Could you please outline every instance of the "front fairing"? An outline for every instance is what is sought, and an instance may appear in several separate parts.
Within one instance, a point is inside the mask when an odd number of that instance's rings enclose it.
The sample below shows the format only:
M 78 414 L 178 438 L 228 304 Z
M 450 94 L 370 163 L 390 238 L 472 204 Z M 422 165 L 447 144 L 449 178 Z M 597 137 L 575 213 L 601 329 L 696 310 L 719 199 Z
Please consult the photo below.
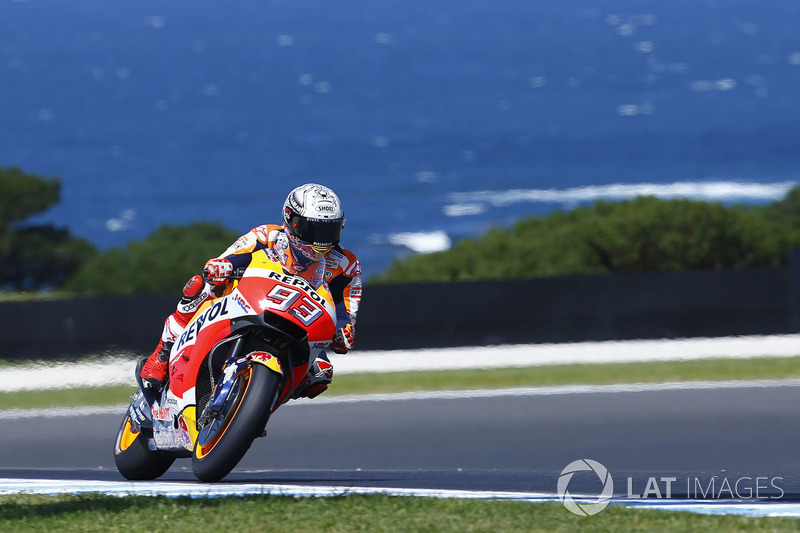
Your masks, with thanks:
M 270 260 L 265 252 L 256 252 L 245 274 L 238 284 L 237 289 L 246 301 L 253 307 L 256 314 L 270 313 L 286 318 L 306 332 L 309 344 L 329 343 L 334 334 L 336 321 L 336 312 L 329 289 L 324 282 L 314 285 L 304 277 L 285 273 L 280 264 Z M 319 264 L 317 269 L 324 278 L 324 262 Z

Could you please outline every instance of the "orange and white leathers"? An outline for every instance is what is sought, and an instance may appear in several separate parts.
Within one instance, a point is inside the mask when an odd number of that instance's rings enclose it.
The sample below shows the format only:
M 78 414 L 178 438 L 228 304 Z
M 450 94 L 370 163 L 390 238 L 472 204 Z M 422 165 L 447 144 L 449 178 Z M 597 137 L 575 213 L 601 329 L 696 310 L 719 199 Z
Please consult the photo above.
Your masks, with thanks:
M 323 280 L 328 284 L 337 312 L 337 328 L 343 327 L 349 323 L 355 325 L 362 292 L 362 280 L 360 263 L 354 253 L 337 245 L 326 253 L 326 267 Z M 251 254 L 257 250 L 270 249 L 280 251 L 285 242 L 285 235 L 281 225 L 266 224 L 256 227 L 235 241 L 231 246 L 215 259 L 228 259 L 233 265 L 235 269 L 250 264 Z M 179 303 L 175 312 L 165 319 L 159 350 L 162 343 L 172 343 L 182 334 L 186 325 L 203 302 L 209 298 L 213 298 L 213 288 L 206 284 L 201 293 L 192 298 L 183 298 Z

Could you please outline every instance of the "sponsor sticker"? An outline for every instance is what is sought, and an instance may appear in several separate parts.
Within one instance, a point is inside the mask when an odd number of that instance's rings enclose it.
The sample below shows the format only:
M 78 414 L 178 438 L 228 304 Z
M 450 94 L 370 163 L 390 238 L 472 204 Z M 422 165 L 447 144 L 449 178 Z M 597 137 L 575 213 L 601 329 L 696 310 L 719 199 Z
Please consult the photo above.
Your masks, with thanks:
M 229 307 L 228 303 L 231 298 L 227 297 L 218 301 L 196 318 L 182 334 L 176 346 L 173 350 L 176 353 L 195 341 L 197 333 L 205 326 L 223 318 L 228 318 L 229 312 Z
M 361 270 L 360 261 L 356 260 L 355 262 L 351 264 L 349 268 L 345 271 L 345 275 L 349 277 L 354 277 L 362 274 Z
M 238 294 L 237 293 L 234 297 L 234 301 L 247 313 L 248 313 L 252 312 L 252 308 L 242 296 Z
M 167 407 L 160 407 L 155 405 L 151 408 L 151 412 L 154 420 L 167 421 L 171 420 L 170 413 L 170 409 Z
M 263 226 L 260 226 L 253 229 L 252 231 L 255 235 L 259 242 L 263 244 L 267 244 L 269 235 L 267 228 Z

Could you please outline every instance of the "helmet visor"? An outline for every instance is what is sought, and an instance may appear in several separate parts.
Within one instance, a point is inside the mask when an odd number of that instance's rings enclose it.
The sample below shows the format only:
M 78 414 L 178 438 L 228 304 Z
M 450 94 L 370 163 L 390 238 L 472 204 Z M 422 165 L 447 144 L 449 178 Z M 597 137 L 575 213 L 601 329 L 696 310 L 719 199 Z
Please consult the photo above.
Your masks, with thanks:
M 340 240 L 344 223 L 344 219 L 335 219 L 331 220 L 307 218 L 297 215 L 288 217 L 287 224 L 290 233 L 296 236 L 303 241 L 317 247 L 331 247 L 337 244 Z

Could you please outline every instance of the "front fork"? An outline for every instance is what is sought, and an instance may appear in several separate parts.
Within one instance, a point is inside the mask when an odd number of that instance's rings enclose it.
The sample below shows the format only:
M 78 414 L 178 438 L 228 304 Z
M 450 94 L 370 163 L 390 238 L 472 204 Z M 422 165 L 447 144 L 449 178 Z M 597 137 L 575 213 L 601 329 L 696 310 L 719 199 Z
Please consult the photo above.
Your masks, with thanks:
M 228 404 L 227 400 L 233 389 L 237 377 L 248 365 L 261 364 L 286 379 L 286 375 L 278 358 L 274 355 L 267 352 L 252 352 L 242 357 L 237 354 L 239 346 L 239 341 L 233 348 L 231 354 L 224 365 L 220 379 L 216 384 L 213 390 L 210 401 L 203 411 L 198 420 L 198 426 L 203 427 L 210 422 L 226 414 L 223 411 Z M 274 410 L 281 391 L 286 387 L 282 386 L 277 391 L 268 407 L 270 412 Z M 292 373 L 288 372 L 289 380 L 293 381 Z

